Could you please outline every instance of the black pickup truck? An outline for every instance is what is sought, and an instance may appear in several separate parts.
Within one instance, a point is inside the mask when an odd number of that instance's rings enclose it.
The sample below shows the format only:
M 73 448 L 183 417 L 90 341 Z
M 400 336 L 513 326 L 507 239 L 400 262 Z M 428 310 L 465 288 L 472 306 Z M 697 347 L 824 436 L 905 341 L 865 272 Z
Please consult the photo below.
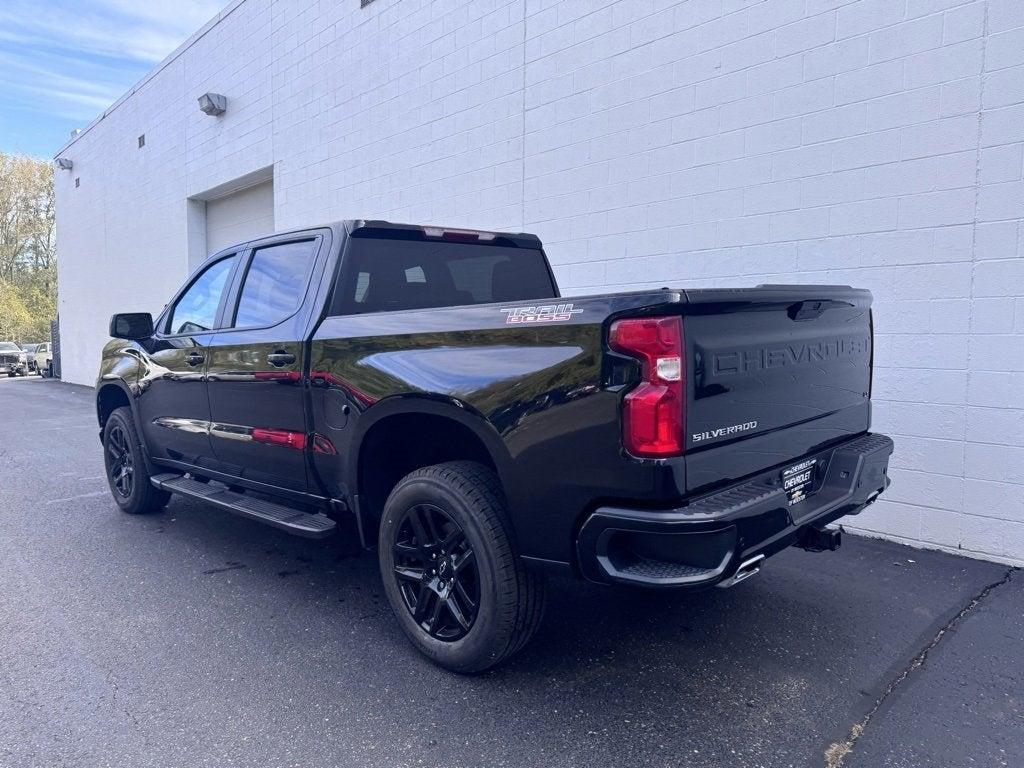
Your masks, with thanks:
M 891 439 L 871 432 L 872 321 L 870 292 L 842 286 L 766 285 L 746 289 L 654 290 L 562 299 L 538 238 L 530 235 L 403 225 L 380 221 L 348 221 L 246 242 L 213 255 L 193 274 L 156 320 L 140 312 L 113 316 L 97 382 L 96 403 L 109 482 L 116 503 L 129 514 L 160 509 L 177 493 L 306 537 L 324 537 L 346 529 L 377 553 L 387 596 L 404 632 L 431 660 L 460 672 L 480 671 L 499 662 L 527 643 L 543 615 L 545 574 L 562 573 L 598 582 L 680 589 L 733 585 L 757 572 L 766 558 L 792 544 L 811 550 L 836 549 L 840 533 L 826 524 L 864 509 L 886 488 Z

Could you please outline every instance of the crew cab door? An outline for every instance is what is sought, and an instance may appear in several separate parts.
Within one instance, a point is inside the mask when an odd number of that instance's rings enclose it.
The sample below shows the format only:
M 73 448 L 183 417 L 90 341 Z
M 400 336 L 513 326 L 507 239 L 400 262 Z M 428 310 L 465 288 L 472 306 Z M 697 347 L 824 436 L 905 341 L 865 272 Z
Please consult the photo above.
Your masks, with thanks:
M 210 341 L 208 373 L 212 447 L 221 471 L 253 482 L 304 492 L 308 486 L 305 453 L 308 432 L 305 401 L 305 333 L 317 301 L 316 292 L 329 246 L 330 231 L 319 230 L 251 242 L 243 256 L 226 306 L 224 328 Z
M 226 253 L 215 258 L 191 279 L 158 320 L 154 337 L 144 343 L 145 352 L 138 404 L 143 428 L 152 456 L 199 466 L 209 466 L 213 458 L 208 432 L 210 412 L 205 375 L 208 363 L 208 347 L 223 312 L 224 301 L 239 260 L 238 253 Z

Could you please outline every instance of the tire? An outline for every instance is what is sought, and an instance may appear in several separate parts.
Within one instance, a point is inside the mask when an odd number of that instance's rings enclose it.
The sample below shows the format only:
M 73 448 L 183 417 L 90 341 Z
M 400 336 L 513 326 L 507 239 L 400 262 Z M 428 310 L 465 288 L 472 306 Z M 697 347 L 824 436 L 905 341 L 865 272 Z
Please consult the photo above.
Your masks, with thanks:
M 500 482 L 494 472 L 478 463 L 459 461 L 435 465 L 414 471 L 399 481 L 386 502 L 378 537 L 378 555 L 385 591 L 400 626 L 418 650 L 440 666 L 459 673 L 476 673 L 497 665 L 522 648 L 531 638 L 542 620 L 545 598 L 543 578 L 526 570 L 513 545 L 508 512 Z
M 123 406 L 114 410 L 108 418 L 103 433 L 104 460 L 107 479 L 114 500 L 123 511 L 129 514 L 139 514 L 157 511 L 166 506 L 172 494 L 152 486 L 144 454 L 134 423 L 130 407 Z

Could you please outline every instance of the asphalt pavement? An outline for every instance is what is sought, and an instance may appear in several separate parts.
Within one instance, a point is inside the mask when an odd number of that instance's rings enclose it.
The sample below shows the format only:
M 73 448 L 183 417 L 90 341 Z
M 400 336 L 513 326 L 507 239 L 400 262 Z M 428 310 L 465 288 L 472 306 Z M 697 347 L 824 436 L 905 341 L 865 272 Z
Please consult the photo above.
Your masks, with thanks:
M 163 513 L 136 518 L 120 513 L 107 494 L 91 390 L 50 380 L 0 378 L 0 767 L 297 766 L 665 766 L 722 767 L 1024 766 L 1024 574 L 1004 566 L 849 536 L 838 553 L 813 554 L 791 549 L 770 560 L 760 575 L 734 588 L 684 595 L 632 591 L 554 580 L 547 616 L 533 643 L 507 665 L 477 677 L 459 677 L 428 664 L 404 640 L 383 596 L 374 557 L 341 540 L 308 542 L 187 500 L 174 499 Z

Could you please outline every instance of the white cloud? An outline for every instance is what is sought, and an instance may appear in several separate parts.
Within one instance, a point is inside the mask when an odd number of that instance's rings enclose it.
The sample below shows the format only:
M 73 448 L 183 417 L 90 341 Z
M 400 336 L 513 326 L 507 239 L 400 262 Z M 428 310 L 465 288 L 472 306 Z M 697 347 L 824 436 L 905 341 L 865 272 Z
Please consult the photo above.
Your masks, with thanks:
M 26 57 L 0 51 L 0 91 L 4 92 L 7 99 L 25 106 L 34 107 L 41 112 L 76 120 L 90 121 L 117 99 L 126 89 L 117 76 L 121 73 L 90 62 L 75 63 L 56 59 L 36 62 Z
M 0 35 L 26 45 L 113 57 L 134 59 L 141 62 L 155 63 L 161 60 L 220 10 L 227 0 L 197 0 L 170 2 L 130 2 L 126 0 L 96 0 L 92 3 L 74 2 L 37 3 L 24 0 L 7 0 L 0 9 Z
M 225 6 L 229 0 L 91 0 L 57 0 L 43 3 L 24 0 L 4 0 L 0 5 L 0 104 L 88 123 Z

